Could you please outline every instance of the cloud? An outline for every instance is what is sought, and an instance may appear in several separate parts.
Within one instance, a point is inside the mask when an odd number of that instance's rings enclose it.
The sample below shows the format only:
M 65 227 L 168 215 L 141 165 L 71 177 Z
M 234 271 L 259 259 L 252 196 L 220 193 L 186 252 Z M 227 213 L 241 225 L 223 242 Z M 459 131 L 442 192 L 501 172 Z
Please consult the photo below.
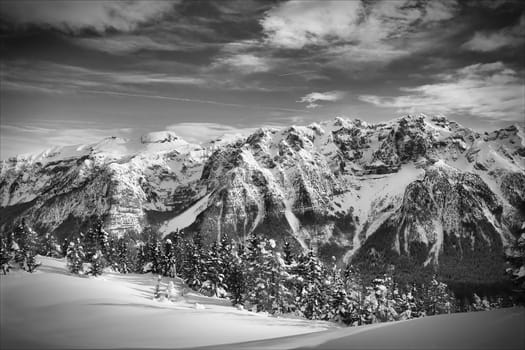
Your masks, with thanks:
M 372 95 L 360 95 L 358 99 L 380 107 L 395 108 L 400 112 L 430 112 L 461 115 L 465 113 L 478 118 L 497 119 L 511 121 L 517 121 L 522 120 L 525 113 L 525 97 L 523 75 L 507 67 L 501 62 L 496 62 L 485 64 L 479 63 L 462 68 L 448 74 L 440 74 L 435 77 L 441 82 L 413 87 L 404 87 L 399 90 L 409 94 L 395 97 L 388 97 Z
M 300 49 L 307 45 L 323 45 L 333 41 L 344 40 L 356 30 L 360 14 L 363 10 L 361 3 L 357 1 L 325 1 L 321 2 L 299 1 L 288 1 L 268 11 L 265 16 L 260 22 L 267 37 L 267 42 L 275 46 L 294 49 Z
M 264 106 L 249 104 L 245 104 L 229 103 L 213 100 L 204 100 L 200 99 L 179 97 L 171 96 L 148 94 L 126 92 L 105 90 L 82 90 L 82 92 L 94 94 L 107 95 L 111 96 L 134 97 L 160 100 L 184 102 L 191 103 L 202 104 L 206 104 L 229 107 L 245 108 L 257 110 L 282 111 L 289 112 L 306 112 L 298 109 L 284 108 L 272 106 Z
M 149 89 L 152 84 L 188 85 L 205 85 L 207 80 L 195 76 L 173 75 L 162 73 L 155 73 L 136 71 L 113 71 L 93 69 L 79 66 L 60 64 L 40 61 L 36 62 L 18 61 L 5 62 L 0 73 L 0 77 L 2 81 L 1 90 L 36 91 L 50 93 L 67 93 L 87 89 L 101 88 L 106 89 L 126 89 L 136 91 L 145 88 L 141 85 L 147 85 Z
M 237 54 L 226 57 L 221 57 L 216 59 L 211 67 L 216 69 L 220 68 L 225 67 L 230 70 L 234 70 L 240 72 L 244 74 L 247 74 L 270 71 L 271 67 L 268 59 L 261 57 L 256 56 L 252 54 L 245 53 L 241 54 Z
M 129 72 L 131 73 L 118 74 L 114 74 L 111 78 L 114 82 L 119 83 L 142 84 L 150 84 L 154 83 L 169 84 L 198 85 L 202 85 L 206 84 L 206 80 L 197 77 L 187 76 L 176 76 L 167 74 L 159 73 L 137 73 Z
M 80 123 L 66 120 L 60 121 L 46 121 L 40 123 L 24 124 L 0 124 L 1 143 L 0 152 L 0 159 L 4 159 L 19 154 L 32 153 L 39 152 L 54 146 L 64 146 L 93 143 L 98 142 L 107 137 L 114 136 L 124 137 L 129 136 L 133 129 L 129 128 L 99 128 L 93 127 L 89 121 Z
M 309 70 L 307 71 L 302 71 L 286 73 L 278 75 L 278 76 L 282 77 L 287 76 L 300 75 L 304 75 L 312 73 L 316 73 L 317 72 L 313 70 Z
M 344 92 L 340 91 L 330 91 L 325 93 L 313 92 L 308 94 L 300 98 L 299 103 L 308 103 L 305 108 L 316 108 L 322 106 L 315 102 L 322 101 L 326 101 L 333 102 L 342 99 L 344 96 Z
M 523 13 L 520 18 L 518 23 L 516 25 L 507 27 L 497 31 L 485 32 L 476 32 L 473 37 L 462 45 L 463 48 L 473 51 L 484 52 L 489 52 L 498 50 L 505 47 L 519 47 L 525 43 L 525 13 Z
M 270 44 L 280 47 L 298 49 L 308 45 L 325 45 L 337 43 L 356 44 L 372 44 L 382 40 L 400 35 L 407 31 L 408 27 L 417 23 L 426 23 L 447 20 L 453 17 L 457 10 L 457 5 L 455 0 L 441 2 L 437 5 L 433 2 L 425 2 L 418 5 L 411 1 L 383 1 L 377 2 L 343 1 L 328 0 L 323 2 L 297 1 L 290 1 L 282 4 L 268 11 L 260 23 L 266 35 L 266 39 Z
M 433 2 L 405 0 L 373 1 L 299 1 L 282 3 L 266 12 L 260 21 L 265 37 L 265 44 L 273 48 L 298 50 L 312 48 L 330 65 L 341 67 L 354 62 L 361 66 L 371 63 L 387 63 L 410 54 L 421 47 L 421 42 L 427 42 L 428 38 L 419 41 L 415 33 L 420 36 L 438 23 L 452 18 L 459 12 L 456 0 Z
M 86 38 L 77 38 L 73 41 L 74 43 L 87 48 L 100 51 L 117 54 L 127 54 L 142 50 L 171 51 L 179 48 L 179 46 L 171 43 L 161 42 L 156 41 L 146 36 L 132 35 L 118 35 L 120 36 L 108 37 Z
M 422 17 L 422 22 L 425 23 L 439 22 L 453 18 L 459 9 L 458 4 L 456 0 L 442 0 L 440 1 L 429 1 L 425 7 L 423 7 L 424 14 Z
M 111 29 L 123 32 L 129 32 L 135 29 L 141 24 L 161 18 L 163 14 L 171 10 L 176 3 L 175 1 L 156 1 L 152 0 L 122 1 L 78 0 L 74 1 L 64 0 L 54 0 L 48 1 L 40 0 L 38 1 L 16 1 L 0 2 L 1 11 L 4 17 L 18 25 L 40 25 L 49 26 L 67 32 L 77 32 L 84 29 L 90 29 L 101 33 Z
M 183 122 L 168 126 L 167 129 L 175 132 L 179 136 L 188 142 L 197 143 L 207 142 L 216 139 L 225 135 L 237 135 L 235 134 L 247 135 L 255 131 L 258 128 L 252 127 L 247 127 L 243 128 L 208 122 Z

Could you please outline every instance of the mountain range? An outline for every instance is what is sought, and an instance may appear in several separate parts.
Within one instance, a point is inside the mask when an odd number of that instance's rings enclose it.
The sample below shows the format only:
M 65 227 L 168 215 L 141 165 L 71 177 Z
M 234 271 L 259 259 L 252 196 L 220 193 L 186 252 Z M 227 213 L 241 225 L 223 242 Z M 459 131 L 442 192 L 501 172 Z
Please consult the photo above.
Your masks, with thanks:
M 444 272 L 451 266 L 457 275 L 458 264 L 465 267 L 463 274 L 471 274 L 469 267 L 482 257 L 487 266 L 494 266 L 525 228 L 525 129 L 517 124 L 491 132 L 476 132 L 440 115 L 430 116 L 421 114 L 404 116 L 387 122 L 373 124 L 357 119 L 336 118 L 330 121 L 282 128 L 261 128 L 248 135 L 228 135 L 200 145 L 186 142 L 173 131 L 158 131 L 141 136 L 140 141 L 111 137 L 94 144 L 50 148 L 42 153 L 22 155 L 2 161 L 0 167 L 0 231 L 9 231 L 23 219 L 40 233 L 50 232 L 63 239 L 86 229 L 97 218 L 103 218 L 105 230 L 117 236 L 134 236 L 151 226 L 165 235 L 180 229 L 189 237 L 199 231 L 207 244 L 225 235 L 243 242 L 251 233 L 272 238 L 280 244 L 288 240 L 296 250 L 313 248 L 323 258 L 329 260 L 333 256 L 339 261 L 362 260 L 378 252 L 387 257 L 405 257 L 422 266 L 439 266 Z

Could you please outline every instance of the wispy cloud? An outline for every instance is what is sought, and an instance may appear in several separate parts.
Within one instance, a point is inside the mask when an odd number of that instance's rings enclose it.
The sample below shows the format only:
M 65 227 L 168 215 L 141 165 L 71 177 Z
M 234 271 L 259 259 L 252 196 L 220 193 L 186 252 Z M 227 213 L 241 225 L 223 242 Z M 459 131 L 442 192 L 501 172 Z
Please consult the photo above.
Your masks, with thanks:
M 114 136 L 126 137 L 134 130 L 130 128 L 101 128 L 94 127 L 88 122 L 83 125 L 72 126 L 70 121 L 62 121 L 61 125 L 52 121 L 47 121 L 43 123 L 17 124 L 0 124 L 1 143 L 0 152 L 0 159 L 6 159 L 14 155 L 38 151 L 42 151 L 48 148 L 56 146 L 67 146 L 93 143 L 98 142 L 107 137 Z M 41 126 L 45 124 L 49 126 Z M 79 124 L 74 122 L 72 124 Z
M 254 127 L 238 127 L 215 123 L 205 122 L 200 123 L 198 122 L 193 123 L 191 122 L 185 122 L 173 124 L 167 127 L 168 130 L 171 130 L 188 142 L 197 143 L 207 142 L 216 139 L 225 135 L 248 135 L 257 129 Z
M 412 112 L 416 111 L 444 113 L 457 115 L 466 114 L 479 118 L 495 119 L 513 121 L 523 120 L 525 113 L 525 88 L 523 75 L 506 67 L 501 61 L 487 64 L 476 64 L 464 67 L 448 74 L 441 74 L 436 77 L 441 80 L 441 82 L 413 87 L 406 87 L 399 89 L 406 94 L 401 96 L 390 97 L 371 95 L 360 95 L 358 99 L 380 107 L 395 108 L 402 112 Z
M 247 53 L 243 53 L 241 54 L 236 54 L 224 57 L 220 57 L 215 60 L 212 68 L 224 68 L 247 74 L 270 71 L 271 67 L 270 60 L 262 57 L 257 56 L 253 54 Z
M 317 92 L 313 92 L 306 95 L 300 98 L 297 102 L 302 103 L 307 103 L 306 108 L 316 108 L 322 106 L 316 102 L 322 101 L 327 102 L 333 102 L 342 99 L 344 96 L 344 92 L 340 91 L 329 91 L 324 93 Z
M 4 1 L 0 2 L 1 11 L 6 18 L 18 25 L 38 25 L 49 26 L 67 32 L 77 32 L 84 29 L 94 30 L 98 32 L 104 32 L 111 29 L 123 32 L 129 32 L 135 29 L 142 23 L 158 19 L 165 13 L 172 10 L 177 1 L 160 1 L 150 0 L 122 1 L 108 0 L 104 1 L 94 0 L 82 0 L 70 1 L 66 0 L 38 1 Z
M 117 35 L 110 37 L 80 38 L 75 38 L 71 41 L 76 44 L 91 49 L 116 54 L 127 54 L 143 50 L 168 51 L 179 49 L 180 45 L 175 44 L 172 42 L 161 42 L 147 36 L 131 35 Z
M 142 98 L 163 100 L 172 101 L 192 103 L 202 104 L 206 104 L 229 107 L 243 108 L 259 110 L 281 111 L 294 112 L 307 112 L 299 109 L 284 108 L 272 106 L 264 106 L 249 104 L 243 104 L 229 103 L 212 100 L 206 100 L 190 98 L 177 97 L 161 95 L 142 94 L 136 93 L 121 92 L 117 91 L 101 90 L 83 90 L 82 92 L 94 94 L 111 95 L 115 96 L 132 97 L 137 97 Z
M 522 46 L 525 42 L 525 13 L 523 13 L 520 18 L 517 24 L 495 31 L 488 31 L 476 32 L 473 37 L 462 45 L 462 47 L 472 51 L 487 52 L 495 51 L 507 47 L 517 47 Z
M 165 84 L 178 85 L 203 85 L 207 83 L 205 79 L 195 76 L 172 75 L 165 73 L 155 73 L 130 70 L 126 71 L 114 71 L 93 69 L 77 66 L 45 62 L 16 61 L 3 64 L 0 76 L 2 80 L 1 90 L 26 90 L 50 93 L 68 93 L 88 88 L 119 89 L 125 89 L 140 88 L 140 85 Z
M 437 4 L 430 2 L 415 3 L 410 1 L 399 1 L 393 0 L 378 2 L 344 1 L 324 1 L 320 2 L 300 1 L 291 1 L 280 4 L 267 12 L 265 16 L 260 22 L 266 36 L 265 40 L 268 45 L 279 48 L 292 49 L 301 49 L 311 47 L 324 47 L 328 49 L 327 54 L 335 58 L 344 56 L 344 62 L 390 61 L 410 53 L 403 42 L 401 46 L 396 45 L 395 39 L 408 35 L 416 27 L 420 29 L 438 22 L 451 19 L 457 11 L 457 4 L 455 0 L 441 2 Z
M 307 71 L 292 72 L 278 75 L 278 76 L 282 77 L 286 76 L 301 75 L 305 75 L 310 73 L 314 73 L 317 71 L 311 70 Z

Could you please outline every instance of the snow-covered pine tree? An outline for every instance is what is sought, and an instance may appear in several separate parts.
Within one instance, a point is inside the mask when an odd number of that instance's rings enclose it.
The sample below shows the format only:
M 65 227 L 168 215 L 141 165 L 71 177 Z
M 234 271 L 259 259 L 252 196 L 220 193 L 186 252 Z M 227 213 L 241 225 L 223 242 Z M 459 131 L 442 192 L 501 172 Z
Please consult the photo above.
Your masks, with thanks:
M 176 262 L 174 246 L 171 239 L 167 238 L 164 243 L 164 253 L 162 257 L 162 271 L 163 275 L 171 277 L 175 277 Z
M 287 265 L 291 265 L 293 264 L 295 259 L 294 255 L 292 251 L 292 248 L 289 242 L 287 241 L 285 241 L 283 245 L 283 257 L 284 261 Z
M 148 247 L 144 242 L 140 241 L 136 244 L 136 246 L 137 254 L 135 266 L 135 272 L 142 273 L 148 272 L 152 269 L 147 269 L 149 263 L 150 265 L 150 260 L 148 252 Z
M 91 262 L 92 259 L 98 249 L 98 239 L 97 234 L 94 230 L 93 228 L 89 228 L 85 234 L 81 233 L 80 237 L 82 241 L 81 243 L 84 249 L 86 262 Z
M 96 236 L 97 244 L 98 249 L 100 249 L 103 257 L 105 257 L 111 264 L 110 256 L 111 256 L 109 238 L 109 234 L 103 228 L 103 223 L 102 219 L 98 218 L 94 226 L 94 231 Z
M 170 239 L 172 243 L 172 247 L 171 249 L 174 260 L 173 271 L 173 277 L 176 277 L 177 275 L 181 275 L 184 268 L 184 259 L 185 261 L 184 252 L 184 245 L 183 234 L 180 230 L 176 230 L 168 235 L 168 239 Z
M 82 270 L 83 266 L 83 262 L 85 258 L 83 247 L 80 239 L 78 237 L 76 240 L 72 240 L 69 244 L 68 248 L 66 250 L 66 255 L 68 264 L 67 264 L 69 271 L 75 274 L 79 274 Z
M 362 315 L 364 314 L 363 305 L 364 296 L 366 295 L 366 289 L 358 267 L 352 264 L 347 264 L 343 272 L 342 277 L 345 288 L 344 288 L 351 303 L 353 307 L 352 314 L 352 324 L 362 325 L 363 320 Z
M 9 272 L 11 267 L 10 262 L 12 257 L 11 256 L 9 245 L 7 237 L 2 236 L 0 242 L 0 266 L 1 264 L 3 274 L 5 275 Z
M 104 267 L 104 258 L 101 250 L 100 249 L 96 251 L 91 260 L 91 267 L 89 273 L 90 274 L 94 276 L 102 275 Z
M 38 237 L 37 233 L 33 230 L 27 226 L 26 230 L 27 234 L 25 252 L 25 256 L 27 271 L 31 273 L 35 271 L 37 267 L 42 264 L 36 260 L 36 256 L 38 253 Z
M 57 241 L 55 237 L 52 233 L 47 233 L 41 237 L 39 244 L 38 253 L 41 255 L 45 256 L 58 257 L 59 255 L 58 249 L 58 245 Z
M 266 251 L 265 258 L 265 263 L 267 266 L 269 279 L 268 280 L 268 290 L 271 306 L 270 313 L 275 314 L 279 314 L 283 313 L 283 304 L 286 298 L 287 291 L 284 287 L 283 278 L 284 280 L 283 269 L 280 253 L 276 251 L 276 243 L 274 239 L 269 239 L 264 249 Z
M 163 266 L 163 256 L 160 241 L 156 238 L 154 238 L 150 243 L 150 257 L 152 266 L 151 271 L 155 274 L 162 274 Z
M 276 302 L 278 306 L 277 313 L 292 313 L 297 310 L 296 301 L 296 287 L 300 284 L 297 280 L 298 276 L 292 272 L 296 263 L 294 259 L 290 260 L 292 264 L 287 264 L 280 253 L 276 253 L 275 258 L 278 265 L 279 280 L 278 281 L 278 289 L 276 297 Z
M 249 307 L 254 311 L 267 311 L 271 312 L 272 308 L 272 303 L 270 287 L 271 270 L 270 263 L 271 256 L 266 249 L 267 240 L 262 240 L 255 235 L 251 235 L 247 249 L 245 263 L 246 267 L 245 270 L 246 294 L 244 298 Z
M 203 255 L 204 255 L 202 243 L 202 237 L 198 231 L 194 236 L 192 240 L 188 240 L 186 243 L 186 261 L 183 272 L 184 274 L 184 279 L 187 285 L 191 288 L 198 291 L 201 287 L 203 280 Z
M 106 263 L 107 266 L 111 266 L 113 270 L 121 272 L 120 269 L 119 260 L 118 243 L 119 239 L 114 237 L 109 237 L 107 245 L 107 247 L 103 252 L 103 253 Z
M 13 237 L 14 237 L 11 248 L 14 253 L 14 259 L 21 269 L 26 270 L 26 256 L 27 238 L 28 234 L 27 229 L 24 218 L 17 226 L 14 231 Z
M 130 266 L 129 256 L 128 249 L 128 244 L 126 240 L 122 237 L 120 238 L 119 238 L 116 244 L 116 251 L 118 271 L 125 274 L 131 271 Z
M 246 285 L 243 266 L 243 262 L 241 258 L 235 253 L 230 261 L 228 269 L 228 276 L 226 280 L 226 284 L 228 285 L 228 289 L 231 295 L 231 300 L 233 305 L 243 305 Z
M 224 264 L 219 251 L 219 244 L 215 241 L 207 252 L 206 251 L 203 257 L 202 282 L 203 280 L 200 291 L 212 296 L 224 297 L 226 294 L 226 290 L 225 277 L 223 273 Z
M 303 270 L 305 283 L 300 296 L 300 309 L 306 318 L 311 319 L 327 319 L 327 312 L 330 307 L 325 288 L 326 282 L 326 272 L 323 265 L 318 258 L 314 254 L 311 250 L 298 262 L 305 267 Z
M 69 243 L 70 243 L 68 238 L 65 238 L 62 242 L 60 246 L 60 251 L 63 257 L 67 257 L 67 251 L 69 247 Z M 83 237 L 83 233 L 81 231 L 80 233 L 80 237 Z

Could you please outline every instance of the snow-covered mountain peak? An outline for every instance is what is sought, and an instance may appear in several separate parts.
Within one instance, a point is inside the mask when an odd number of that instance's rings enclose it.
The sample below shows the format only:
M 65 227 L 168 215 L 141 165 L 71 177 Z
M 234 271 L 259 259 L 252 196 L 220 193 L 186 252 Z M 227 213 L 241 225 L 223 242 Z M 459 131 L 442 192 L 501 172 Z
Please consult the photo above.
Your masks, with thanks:
M 151 132 L 141 136 L 141 141 L 143 144 L 156 143 L 164 143 L 176 141 L 181 141 L 182 139 L 178 136 L 177 136 L 175 132 L 166 130 L 165 131 L 161 131 Z

